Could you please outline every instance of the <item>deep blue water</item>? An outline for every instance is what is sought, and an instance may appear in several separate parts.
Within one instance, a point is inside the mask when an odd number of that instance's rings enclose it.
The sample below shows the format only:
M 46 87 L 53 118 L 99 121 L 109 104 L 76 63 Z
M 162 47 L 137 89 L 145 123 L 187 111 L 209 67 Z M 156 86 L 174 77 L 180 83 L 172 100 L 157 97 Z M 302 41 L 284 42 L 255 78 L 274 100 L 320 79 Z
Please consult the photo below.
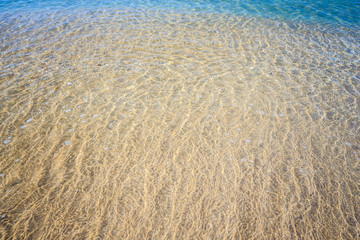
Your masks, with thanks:
M 7 0 L 5 1 L 0 1 L 0 13 L 8 13 L 34 11 L 45 11 L 71 9 L 106 9 L 110 8 L 121 9 L 137 9 L 152 10 L 179 11 L 189 13 L 195 12 L 210 13 L 220 13 L 250 16 L 256 16 L 280 20 L 286 20 L 304 22 L 330 24 L 335 24 L 350 27 L 348 26 L 360 27 L 360 0 L 170 0 L 166 1 L 158 0 L 121 0 L 123 1 L 109 0 L 100 1 L 92 0 L 60 0 Z

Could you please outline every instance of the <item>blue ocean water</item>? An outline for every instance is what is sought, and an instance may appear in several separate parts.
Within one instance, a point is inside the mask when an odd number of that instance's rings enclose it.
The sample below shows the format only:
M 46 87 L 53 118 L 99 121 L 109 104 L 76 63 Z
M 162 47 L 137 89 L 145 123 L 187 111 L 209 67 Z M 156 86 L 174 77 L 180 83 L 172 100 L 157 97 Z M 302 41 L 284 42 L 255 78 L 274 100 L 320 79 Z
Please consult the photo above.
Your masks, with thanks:
M 0 1 L 0 13 L 8 13 L 22 11 L 48 10 L 81 9 L 81 8 L 92 9 L 105 9 L 109 8 L 122 9 L 129 9 L 158 10 L 184 12 L 222 13 L 246 16 L 258 16 L 267 18 L 306 22 L 311 22 L 329 24 L 335 24 L 360 27 L 360 0 L 258 0 L 254 1 L 250 0 L 171 0 L 167 1 L 155 0 L 126 0 L 122 1 L 110 0 L 100 1 L 84 0 L 80 1 L 58 0 L 7 0 L 5 1 Z

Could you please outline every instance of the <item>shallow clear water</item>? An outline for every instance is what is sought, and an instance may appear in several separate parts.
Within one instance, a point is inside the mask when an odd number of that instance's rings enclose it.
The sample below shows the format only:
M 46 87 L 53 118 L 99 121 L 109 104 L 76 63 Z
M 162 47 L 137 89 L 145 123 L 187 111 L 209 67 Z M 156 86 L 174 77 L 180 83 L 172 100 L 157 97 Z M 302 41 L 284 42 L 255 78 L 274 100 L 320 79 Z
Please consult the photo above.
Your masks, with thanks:
M 248 1 L 133 1 L 125 2 L 101 1 L 97 6 L 88 1 L 75 2 L 37 1 L 0 1 L 0 133 L 0 238 L 5 239 L 169 239 L 356 239 L 360 233 L 360 66 L 359 57 L 360 41 L 357 2 L 331 1 L 325 6 L 321 1 L 258 1 L 255 5 Z
M 360 0 L 331 0 L 327 1 L 319 0 L 260 0 L 256 1 L 248 0 L 229 0 L 225 1 L 219 0 L 171 0 L 167 1 L 155 0 L 137 0 L 113 1 L 115 0 L 99 1 L 86 0 L 78 1 L 57 1 L 53 0 L 49 1 L 45 0 L 30 1 L 18 0 L 10 0 L 6 1 L 2 0 L 0 3 L 0 8 L 3 12 L 30 11 L 38 10 L 43 11 L 49 11 L 69 9 L 115 9 L 122 10 L 126 9 L 149 10 L 157 10 L 181 12 L 192 13 L 216 13 L 249 16 L 256 16 L 275 19 L 290 20 L 331 24 L 349 25 L 360 26 Z

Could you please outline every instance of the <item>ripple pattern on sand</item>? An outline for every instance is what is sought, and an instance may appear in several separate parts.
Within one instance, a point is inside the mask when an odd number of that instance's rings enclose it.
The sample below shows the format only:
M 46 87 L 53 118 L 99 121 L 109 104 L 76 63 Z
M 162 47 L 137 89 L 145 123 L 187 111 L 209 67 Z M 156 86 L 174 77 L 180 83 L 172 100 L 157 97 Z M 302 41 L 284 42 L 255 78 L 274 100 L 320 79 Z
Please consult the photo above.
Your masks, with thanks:
M 360 91 L 359 32 L 349 29 L 280 22 L 257 18 L 246 18 L 217 14 L 177 14 L 158 11 L 83 11 L 73 12 L 37 13 L 25 16 L 18 15 L 0 22 L 0 133 L 0 236 L 4 239 L 234 239 L 350 239 L 360 235 Z

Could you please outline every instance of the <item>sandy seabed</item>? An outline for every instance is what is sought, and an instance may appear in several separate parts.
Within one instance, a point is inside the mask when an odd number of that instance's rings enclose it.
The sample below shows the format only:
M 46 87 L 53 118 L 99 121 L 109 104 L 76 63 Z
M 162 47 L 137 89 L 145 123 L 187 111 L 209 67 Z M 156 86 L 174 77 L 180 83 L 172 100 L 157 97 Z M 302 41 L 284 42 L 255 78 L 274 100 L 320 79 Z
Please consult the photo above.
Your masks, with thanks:
M 0 239 L 359 239 L 360 233 L 360 94 L 359 31 L 349 29 L 280 22 L 257 18 L 244 18 L 218 14 L 182 14 L 140 11 L 71 11 L 8 17 L 0 20 L 0 133 Z

